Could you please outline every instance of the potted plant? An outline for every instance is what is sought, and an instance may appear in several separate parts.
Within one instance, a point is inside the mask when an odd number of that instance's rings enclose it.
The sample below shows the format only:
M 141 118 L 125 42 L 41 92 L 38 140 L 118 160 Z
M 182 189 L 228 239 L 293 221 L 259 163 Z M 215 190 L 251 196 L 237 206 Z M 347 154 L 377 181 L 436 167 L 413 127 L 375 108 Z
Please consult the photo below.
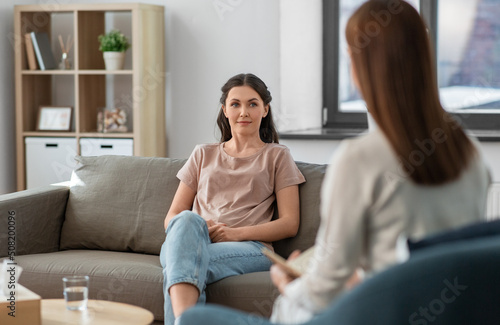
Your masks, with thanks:
M 124 61 L 125 55 L 126 50 L 131 46 L 126 36 L 117 29 L 114 29 L 106 34 L 100 35 L 98 36 L 98 40 L 100 44 L 99 50 L 103 52 L 103 57 L 105 62 L 105 66 L 107 70 L 118 70 L 123 68 Z

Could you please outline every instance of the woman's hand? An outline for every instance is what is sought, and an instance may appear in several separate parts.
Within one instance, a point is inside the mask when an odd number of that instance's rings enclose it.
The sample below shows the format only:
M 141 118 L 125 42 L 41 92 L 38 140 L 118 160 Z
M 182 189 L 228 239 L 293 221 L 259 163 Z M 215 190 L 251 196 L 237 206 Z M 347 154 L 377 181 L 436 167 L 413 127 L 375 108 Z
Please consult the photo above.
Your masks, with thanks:
M 213 243 L 223 242 L 236 241 L 240 241 L 238 237 L 238 228 L 232 228 L 226 226 L 228 225 L 221 223 L 217 223 L 213 222 L 207 222 L 209 233 L 210 238 Z
M 274 285 L 277 287 L 281 294 L 283 294 L 286 286 L 295 279 L 290 276 L 277 264 L 273 264 L 271 267 L 270 271 L 271 279 Z M 302 253 L 298 250 L 296 250 L 289 256 L 288 261 L 290 261 L 296 258 Z
M 346 283 L 345 286 L 347 290 L 353 289 L 356 286 L 360 283 L 362 282 L 363 276 L 363 270 L 359 268 L 355 270 L 353 274 Z

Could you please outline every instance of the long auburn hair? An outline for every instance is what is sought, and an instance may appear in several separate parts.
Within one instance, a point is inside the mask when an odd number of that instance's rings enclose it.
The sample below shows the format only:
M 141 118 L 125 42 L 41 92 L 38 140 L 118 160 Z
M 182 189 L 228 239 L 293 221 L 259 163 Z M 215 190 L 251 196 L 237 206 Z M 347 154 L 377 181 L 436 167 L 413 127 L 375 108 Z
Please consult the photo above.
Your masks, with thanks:
M 370 113 L 396 153 L 405 175 L 410 177 L 415 183 L 425 185 L 439 185 L 457 179 L 471 160 L 476 150 L 457 121 L 444 110 L 440 102 L 431 47 L 425 24 L 417 11 L 405 1 L 396 1 L 396 7 L 393 0 L 370 0 L 360 6 L 347 22 L 346 36 L 351 56 L 353 72 L 357 78 L 359 88 Z
M 226 105 L 226 100 L 229 92 L 232 88 L 242 86 L 249 86 L 257 92 L 263 101 L 264 106 L 269 105 L 269 109 L 267 115 L 262 119 L 259 131 L 261 140 L 266 143 L 279 143 L 279 137 L 274 122 L 270 104 L 272 97 L 265 83 L 255 75 L 249 73 L 247 74 L 238 74 L 229 79 L 221 88 L 222 94 L 220 100 L 220 105 Z M 220 130 L 221 134 L 220 142 L 224 142 L 230 140 L 232 137 L 231 128 L 228 120 L 225 116 L 221 106 L 217 119 L 217 124 Z

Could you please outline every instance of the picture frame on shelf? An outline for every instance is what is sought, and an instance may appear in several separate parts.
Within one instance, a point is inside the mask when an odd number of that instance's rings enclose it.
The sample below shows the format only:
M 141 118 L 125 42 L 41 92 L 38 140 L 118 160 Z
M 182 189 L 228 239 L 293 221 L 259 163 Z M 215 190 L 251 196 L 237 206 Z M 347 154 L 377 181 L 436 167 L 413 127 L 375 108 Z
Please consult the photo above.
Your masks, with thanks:
M 71 130 L 73 107 L 49 106 L 43 105 L 39 107 L 38 117 L 36 127 L 37 131 L 64 131 L 66 132 Z

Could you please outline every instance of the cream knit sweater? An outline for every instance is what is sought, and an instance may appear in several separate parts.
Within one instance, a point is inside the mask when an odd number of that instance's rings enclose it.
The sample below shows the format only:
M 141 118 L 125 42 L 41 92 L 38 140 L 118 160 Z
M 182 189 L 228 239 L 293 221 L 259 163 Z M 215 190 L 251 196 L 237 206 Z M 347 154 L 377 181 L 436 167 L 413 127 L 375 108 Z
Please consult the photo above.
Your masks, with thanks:
M 382 132 L 376 130 L 358 138 L 344 141 L 335 153 L 323 183 L 321 199 L 321 223 L 316 242 L 315 256 L 306 274 L 288 285 L 275 304 L 272 320 L 291 324 L 306 321 L 327 307 L 344 289 L 344 284 L 359 266 L 369 273 L 380 271 L 397 262 L 396 244 L 400 236 L 417 239 L 435 232 L 460 226 L 484 218 L 490 176 L 480 153 L 456 181 L 440 186 L 418 186 L 410 180 Z M 422 150 L 405 159 L 404 168 L 408 170 L 422 159 L 431 154 L 438 144 L 428 140 L 420 140 Z

